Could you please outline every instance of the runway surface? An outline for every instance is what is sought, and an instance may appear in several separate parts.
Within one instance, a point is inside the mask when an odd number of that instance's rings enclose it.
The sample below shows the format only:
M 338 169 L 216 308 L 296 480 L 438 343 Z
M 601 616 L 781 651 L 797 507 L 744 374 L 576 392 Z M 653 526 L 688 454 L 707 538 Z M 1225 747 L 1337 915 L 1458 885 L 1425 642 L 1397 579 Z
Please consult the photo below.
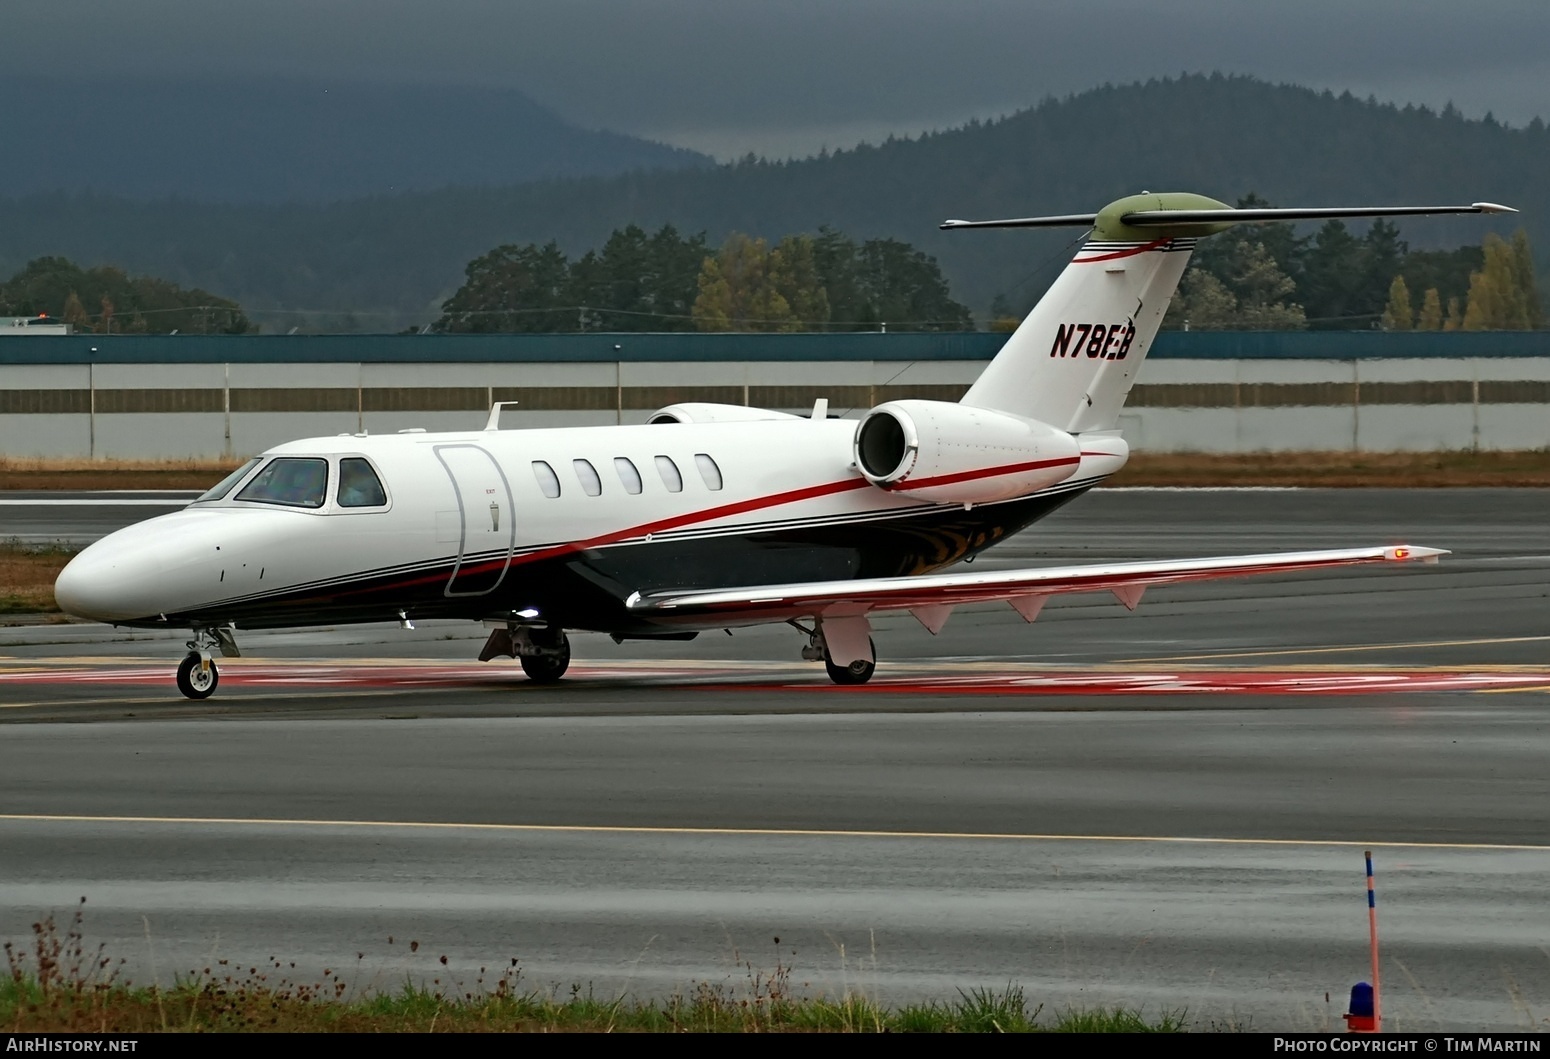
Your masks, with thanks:
M 1029 627 L 1008 608 L 960 609 L 936 639 L 907 617 L 878 622 L 879 677 L 864 689 L 838 689 L 796 656 L 800 638 L 779 628 L 656 646 L 576 636 L 574 677 L 555 689 L 529 686 L 510 663 L 472 663 L 483 631 L 458 625 L 247 634 L 214 699 L 189 704 L 170 687 L 182 637 L 72 625 L 0 630 L 0 804 L 0 937 L 23 939 L 33 919 L 87 896 L 86 927 L 142 979 L 276 956 L 310 982 L 343 965 L 355 984 L 394 987 L 408 974 L 464 980 L 516 957 L 529 987 L 660 994 L 704 981 L 737 991 L 781 963 L 808 992 L 859 990 L 890 1003 L 1017 981 L 1047 1010 L 1117 1003 L 1180 1011 L 1201 1028 L 1336 1029 L 1350 983 L 1367 976 L 1362 849 L 1376 851 L 1387 1023 L 1393 1029 L 1550 1028 L 1550 726 L 1550 494 L 1509 491 L 1096 492 L 980 561 L 1001 564 L 1235 553 L 1403 541 L 1454 549 L 1442 565 L 1154 590 L 1132 615 L 1106 597 L 1058 599 Z M 104 532 L 126 509 L 60 512 L 87 536 Z

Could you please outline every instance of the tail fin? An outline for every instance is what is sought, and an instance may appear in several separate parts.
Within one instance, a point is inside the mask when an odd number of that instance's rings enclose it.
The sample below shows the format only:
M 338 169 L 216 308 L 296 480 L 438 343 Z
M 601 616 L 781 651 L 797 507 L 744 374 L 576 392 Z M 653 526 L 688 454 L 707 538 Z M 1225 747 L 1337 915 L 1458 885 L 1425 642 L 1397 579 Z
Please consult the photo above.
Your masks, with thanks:
M 1091 226 L 1094 233 L 962 399 L 964 404 L 1033 418 L 1072 433 L 1112 429 L 1139 368 L 1153 342 L 1197 238 L 1220 232 L 1237 223 L 1348 217 L 1513 212 L 1510 208 L 1482 202 L 1464 206 L 1236 210 L 1212 199 L 1187 193 L 1144 194 L 1115 201 L 1098 213 L 995 221 L 947 221 L 942 228 Z

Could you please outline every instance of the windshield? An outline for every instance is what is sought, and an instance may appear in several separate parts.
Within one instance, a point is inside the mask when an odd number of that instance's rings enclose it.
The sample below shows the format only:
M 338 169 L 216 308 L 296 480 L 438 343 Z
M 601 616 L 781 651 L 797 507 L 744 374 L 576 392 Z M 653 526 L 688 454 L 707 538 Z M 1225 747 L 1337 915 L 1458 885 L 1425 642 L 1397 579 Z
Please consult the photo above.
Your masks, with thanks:
M 321 507 L 324 501 L 328 472 L 327 460 L 319 458 L 276 458 L 263 468 L 234 499 L 241 501 L 249 501 L 312 508 Z
M 196 499 L 194 503 L 217 500 L 221 499 L 256 466 L 261 462 L 261 458 L 253 458 L 227 476 Z

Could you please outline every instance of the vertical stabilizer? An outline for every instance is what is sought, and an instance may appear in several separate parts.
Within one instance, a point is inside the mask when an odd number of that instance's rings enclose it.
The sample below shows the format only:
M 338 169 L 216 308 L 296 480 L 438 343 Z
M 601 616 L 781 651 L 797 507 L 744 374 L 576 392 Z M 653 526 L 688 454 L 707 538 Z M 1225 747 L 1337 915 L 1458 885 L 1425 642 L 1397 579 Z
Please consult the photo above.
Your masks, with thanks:
M 1113 428 L 1139 368 L 1151 346 L 1195 244 L 1192 238 L 1165 237 L 1147 240 L 1094 240 L 1086 243 L 963 398 L 965 404 L 1036 419 L 1072 433 Z

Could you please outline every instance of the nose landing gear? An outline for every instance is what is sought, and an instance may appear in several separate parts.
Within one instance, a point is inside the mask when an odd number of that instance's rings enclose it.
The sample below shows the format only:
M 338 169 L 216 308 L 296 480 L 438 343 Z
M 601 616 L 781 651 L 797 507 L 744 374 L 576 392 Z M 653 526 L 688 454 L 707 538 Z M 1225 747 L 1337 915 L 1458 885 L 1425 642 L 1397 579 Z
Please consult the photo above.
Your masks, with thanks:
M 207 654 L 192 650 L 182 661 L 177 669 L 176 680 L 177 686 L 181 693 L 190 699 L 201 700 L 209 697 L 216 690 L 219 680 L 217 667 Z
M 239 657 L 240 653 L 235 641 L 233 628 L 229 625 L 215 628 L 202 628 L 193 630 L 193 637 L 187 644 L 189 653 L 178 666 L 176 677 L 178 690 L 187 698 L 200 700 L 210 697 L 219 685 L 219 674 L 212 657 L 212 650 L 218 650 L 223 657 Z

